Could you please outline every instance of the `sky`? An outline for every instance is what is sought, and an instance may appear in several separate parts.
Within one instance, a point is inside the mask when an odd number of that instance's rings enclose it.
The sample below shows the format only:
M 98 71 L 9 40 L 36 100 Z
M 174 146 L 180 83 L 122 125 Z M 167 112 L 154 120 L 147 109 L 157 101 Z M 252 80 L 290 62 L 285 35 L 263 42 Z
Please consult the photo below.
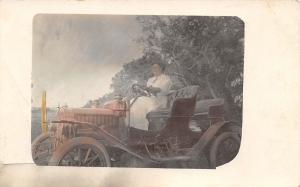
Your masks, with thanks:
M 142 56 L 143 52 L 143 46 L 135 41 L 142 35 L 142 29 L 136 20 L 135 16 L 90 15 L 61 15 L 42 14 L 35 16 L 33 22 L 33 47 L 32 78 L 32 107 L 39 107 L 41 104 L 41 96 L 44 89 L 47 93 L 47 107 L 53 107 L 66 104 L 71 107 L 82 107 L 89 99 L 96 99 L 100 97 L 104 94 L 110 92 L 111 78 L 122 68 L 123 64 L 129 62 Z

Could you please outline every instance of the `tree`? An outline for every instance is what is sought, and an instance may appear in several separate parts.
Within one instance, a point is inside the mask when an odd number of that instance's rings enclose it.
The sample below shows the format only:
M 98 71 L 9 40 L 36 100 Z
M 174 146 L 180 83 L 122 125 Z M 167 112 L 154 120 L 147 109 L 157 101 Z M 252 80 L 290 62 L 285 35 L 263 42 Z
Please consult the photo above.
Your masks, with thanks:
M 137 18 L 142 25 L 145 35 L 138 41 L 145 45 L 145 54 L 150 53 L 157 52 L 170 64 L 171 74 L 176 75 L 186 84 L 196 84 L 200 85 L 204 93 L 209 92 L 212 98 L 221 97 L 226 99 L 228 108 L 231 112 L 230 116 L 241 120 L 243 76 L 243 50 L 244 24 L 238 17 L 205 17 L 183 16 L 141 16 Z M 204 94 L 202 98 L 208 97 Z
M 148 68 L 152 62 L 156 61 L 158 58 L 162 58 L 167 67 L 167 72 L 171 77 L 177 88 L 189 85 L 199 85 L 201 89 L 199 99 L 215 98 L 220 97 L 225 99 L 230 118 L 241 120 L 242 114 L 242 110 L 243 66 L 243 58 L 244 24 L 238 17 L 212 17 L 178 16 L 140 16 L 136 19 L 142 26 L 144 35 L 136 41 L 144 45 L 144 57 L 134 60 L 124 65 L 122 70 L 113 77 L 111 86 L 114 90 L 114 94 L 119 94 L 125 96 L 130 95 L 130 87 L 134 82 L 144 84 L 150 76 Z

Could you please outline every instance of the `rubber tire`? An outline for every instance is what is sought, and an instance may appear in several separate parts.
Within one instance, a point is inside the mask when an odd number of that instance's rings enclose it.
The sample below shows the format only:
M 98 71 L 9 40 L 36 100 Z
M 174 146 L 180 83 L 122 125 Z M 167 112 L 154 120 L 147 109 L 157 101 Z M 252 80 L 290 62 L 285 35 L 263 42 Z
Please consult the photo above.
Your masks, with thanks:
M 91 145 L 97 148 L 98 149 L 97 151 L 103 155 L 106 163 L 106 166 L 103 167 L 109 167 L 111 166 L 110 159 L 109 155 L 105 147 L 105 146 L 95 139 L 88 137 L 76 137 L 66 141 L 63 145 L 60 146 L 54 151 L 52 156 L 48 164 L 50 166 L 58 166 L 61 159 L 70 151 L 74 148 L 79 145 Z
M 31 148 L 32 158 L 34 162 L 35 163 L 37 164 L 34 158 L 35 158 L 34 153 L 35 153 L 34 149 L 35 150 L 37 145 L 41 142 L 46 141 L 44 140 L 49 139 L 49 134 L 47 133 L 43 133 L 41 134 L 35 138 L 31 145 Z
M 240 138 L 238 133 L 234 132 L 224 132 L 222 133 L 216 137 L 212 144 L 210 148 L 209 155 L 210 167 L 212 168 L 216 168 L 217 166 L 217 161 L 216 154 L 218 150 L 218 148 L 221 142 L 228 138 L 232 138 L 240 144 L 241 139 Z M 234 159 L 233 157 L 232 161 Z M 231 161 L 230 159 L 229 163 Z

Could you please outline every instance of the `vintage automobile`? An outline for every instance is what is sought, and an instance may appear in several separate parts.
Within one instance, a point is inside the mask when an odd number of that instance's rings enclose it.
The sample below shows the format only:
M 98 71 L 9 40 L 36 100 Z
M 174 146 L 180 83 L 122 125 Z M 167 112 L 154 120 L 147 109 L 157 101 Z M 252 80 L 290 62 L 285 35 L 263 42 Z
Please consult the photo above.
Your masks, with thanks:
M 224 120 L 224 99 L 210 99 L 197 101 L 199 86 L 188 86 L 184 88 L 170 92 L 166 108 L 160 108 L 154 111 L 149 112 L 147 116 L 149 123 L 149 130 L 142 130 L 134 128 L 130 126 L 130 109 L 138 97 L 143 96 L 151 96 L 150 92 L 142 86 L 135 84 L 132 89 L 136 95 L 130 100 L 118 97 L 107 103 L 101 108 L 60 108 L 57 114 L 57 119 L 50 122 L 48 132 L 42 134 L 33 141 L 32 146 L 32 156 L 36 164 L 41 165 L 46 162 L 50 165 L 103 167 L 113 166 L 120 167 L 159 167 L 192 168 L 215 168 L 232 160 L 237 154 L 239 150 L 241 138 L 241 124 L 231 121 Z

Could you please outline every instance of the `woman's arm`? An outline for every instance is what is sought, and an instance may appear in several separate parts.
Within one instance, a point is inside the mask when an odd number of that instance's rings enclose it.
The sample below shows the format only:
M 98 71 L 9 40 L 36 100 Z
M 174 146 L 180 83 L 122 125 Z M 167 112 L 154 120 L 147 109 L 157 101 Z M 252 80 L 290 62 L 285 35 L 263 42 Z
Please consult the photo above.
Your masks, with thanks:
M 161 89 L 159 87 L 155 87 L 149 86 L 151 87 L 147 87 L 146 90 L 151 93 L 155 95 L 156 96 L 160 91 L 161 93 Z
M 161 89 L 159 93 L 158 94 L 162 96 L 163 96 L 167 95 L 170 91 L 171 85 L 171 81 L 169 77 L 170 76 L 165 76 L 163 80 L 161 81 L 160 88 Z

